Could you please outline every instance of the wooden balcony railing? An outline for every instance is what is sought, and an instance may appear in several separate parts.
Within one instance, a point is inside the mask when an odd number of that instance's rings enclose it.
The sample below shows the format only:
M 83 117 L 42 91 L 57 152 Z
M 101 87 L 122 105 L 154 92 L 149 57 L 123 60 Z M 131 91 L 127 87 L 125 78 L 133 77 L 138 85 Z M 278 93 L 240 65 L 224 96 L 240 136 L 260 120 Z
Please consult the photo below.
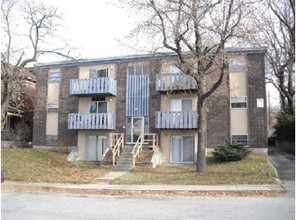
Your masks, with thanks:
M 73 113 L 68 115 L 68 129 L 95 129 L 110 130 L 114 130 L 116 127 L 115 118 L 115 114 L 111 113 L 91 113 L 87 114 Z
M 197 128 L 197 113 L 194 111 L 188 111 L 184 112 L 156 112 L 156 128 L 163 129 L 192 129 Z
M 94 94 L 111 95 L 116 96 L 117 90 L 117 83 L 114 79 L 106 77 L 102 77 L 102 78 L 79 79 L 71 79 L 70 81 L 69 94 L 72 95 L 87 95 Z
M 157 74 L 156 77 L 156 91 L 165 91 L 184 90 L 193 90 L 197 89 L 197 84 L 193 77 L 183 74 Z

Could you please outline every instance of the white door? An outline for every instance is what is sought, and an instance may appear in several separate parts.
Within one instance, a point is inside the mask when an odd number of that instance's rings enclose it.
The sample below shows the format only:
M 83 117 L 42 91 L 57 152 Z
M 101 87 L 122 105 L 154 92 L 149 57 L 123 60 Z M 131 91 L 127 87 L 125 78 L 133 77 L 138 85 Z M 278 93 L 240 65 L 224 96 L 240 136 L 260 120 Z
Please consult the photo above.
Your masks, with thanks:
M 138 138 L 143 131 L 144 133 L 144 117 L 130 117 L 132 118 L 128 118 L 127 123 L 126 135 L 127 137 L 127 143 L 136 143 Z
M 103 155 L 107 147 L 107 137 L 105 136 L 89 135 L 87 138 L 87 142 L 85 150 L 85 160 L 88 161 L 99 161 L 102 159 L 102 155 Z

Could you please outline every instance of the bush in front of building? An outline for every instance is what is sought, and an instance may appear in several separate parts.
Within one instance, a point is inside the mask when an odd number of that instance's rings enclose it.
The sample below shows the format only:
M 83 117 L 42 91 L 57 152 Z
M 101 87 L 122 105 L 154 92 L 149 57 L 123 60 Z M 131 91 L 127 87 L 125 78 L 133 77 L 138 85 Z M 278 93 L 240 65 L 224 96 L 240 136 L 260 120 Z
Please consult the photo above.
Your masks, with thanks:
M 277 119 L 277 124 L 273 127 L 275 128 L 275 132 L 274 134 L 276 138 L 276 140 L 283 141 L 295 142 L 295 116 L 292 114 L 287 114 L 282 112 L 278 114 Z
M 232 161 L 236 161 L 241 160 L 246 157 L 250 154 L 251 150 L 246 147 L 245 144 L 245 143 L 234 142 L 227 141 L 226 143 L 218 145 L 214 148 L 213 154 L 214 160 L 222 162 Z

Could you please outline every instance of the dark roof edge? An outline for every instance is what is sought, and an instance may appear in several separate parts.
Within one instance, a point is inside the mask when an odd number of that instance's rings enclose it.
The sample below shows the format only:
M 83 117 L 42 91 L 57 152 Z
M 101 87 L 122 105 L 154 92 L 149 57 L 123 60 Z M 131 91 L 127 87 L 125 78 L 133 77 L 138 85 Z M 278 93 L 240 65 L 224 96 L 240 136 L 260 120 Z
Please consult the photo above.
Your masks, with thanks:
M 173 52 L 163 52 L 165 53 L 148 54 L 128 55 L 120 56 L 116 56 L 99 58 L 89 59 L 71 60 L 43 63 L 38 63 L 34 64 L 34 68 L 39 68 L 58 67 L 66 67 L 82 65 L 87 65 L 101 63 L 113 63 L 122 61 L 137 60 L 152 58 L 159 57 L 159 58 L 163 57 L 176 56 L 177 54 Z M 265 53 L 267 49 L 267 47 L 247 47 L 243 48 L 226 48 L 226 51 L 229 52 L 237 53 L 241 52 L 246 53 Z

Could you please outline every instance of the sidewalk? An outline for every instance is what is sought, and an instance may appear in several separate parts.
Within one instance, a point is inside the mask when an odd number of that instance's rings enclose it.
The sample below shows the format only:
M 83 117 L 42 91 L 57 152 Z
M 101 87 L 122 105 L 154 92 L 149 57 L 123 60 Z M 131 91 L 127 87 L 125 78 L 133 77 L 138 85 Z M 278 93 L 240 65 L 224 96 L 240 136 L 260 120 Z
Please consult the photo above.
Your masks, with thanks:
M 7 181 L 1 184 L 4 186 L 17 186 L 46 187 L 68 189 L 80 189 L 97 190 L 108 191 L 106 190 L 115 191 L 141 191 L 145 192 L 146 191 L 179 192 L 228 192 L 257 191 L 267 192 L 275 191 L 284 192 L 287 190 L 281 185 L 111 185 L 106 183 L 92 184 L 74 184 L 52 183 L 46 183 L 42 182 L 38 183 L 22 182 Z

